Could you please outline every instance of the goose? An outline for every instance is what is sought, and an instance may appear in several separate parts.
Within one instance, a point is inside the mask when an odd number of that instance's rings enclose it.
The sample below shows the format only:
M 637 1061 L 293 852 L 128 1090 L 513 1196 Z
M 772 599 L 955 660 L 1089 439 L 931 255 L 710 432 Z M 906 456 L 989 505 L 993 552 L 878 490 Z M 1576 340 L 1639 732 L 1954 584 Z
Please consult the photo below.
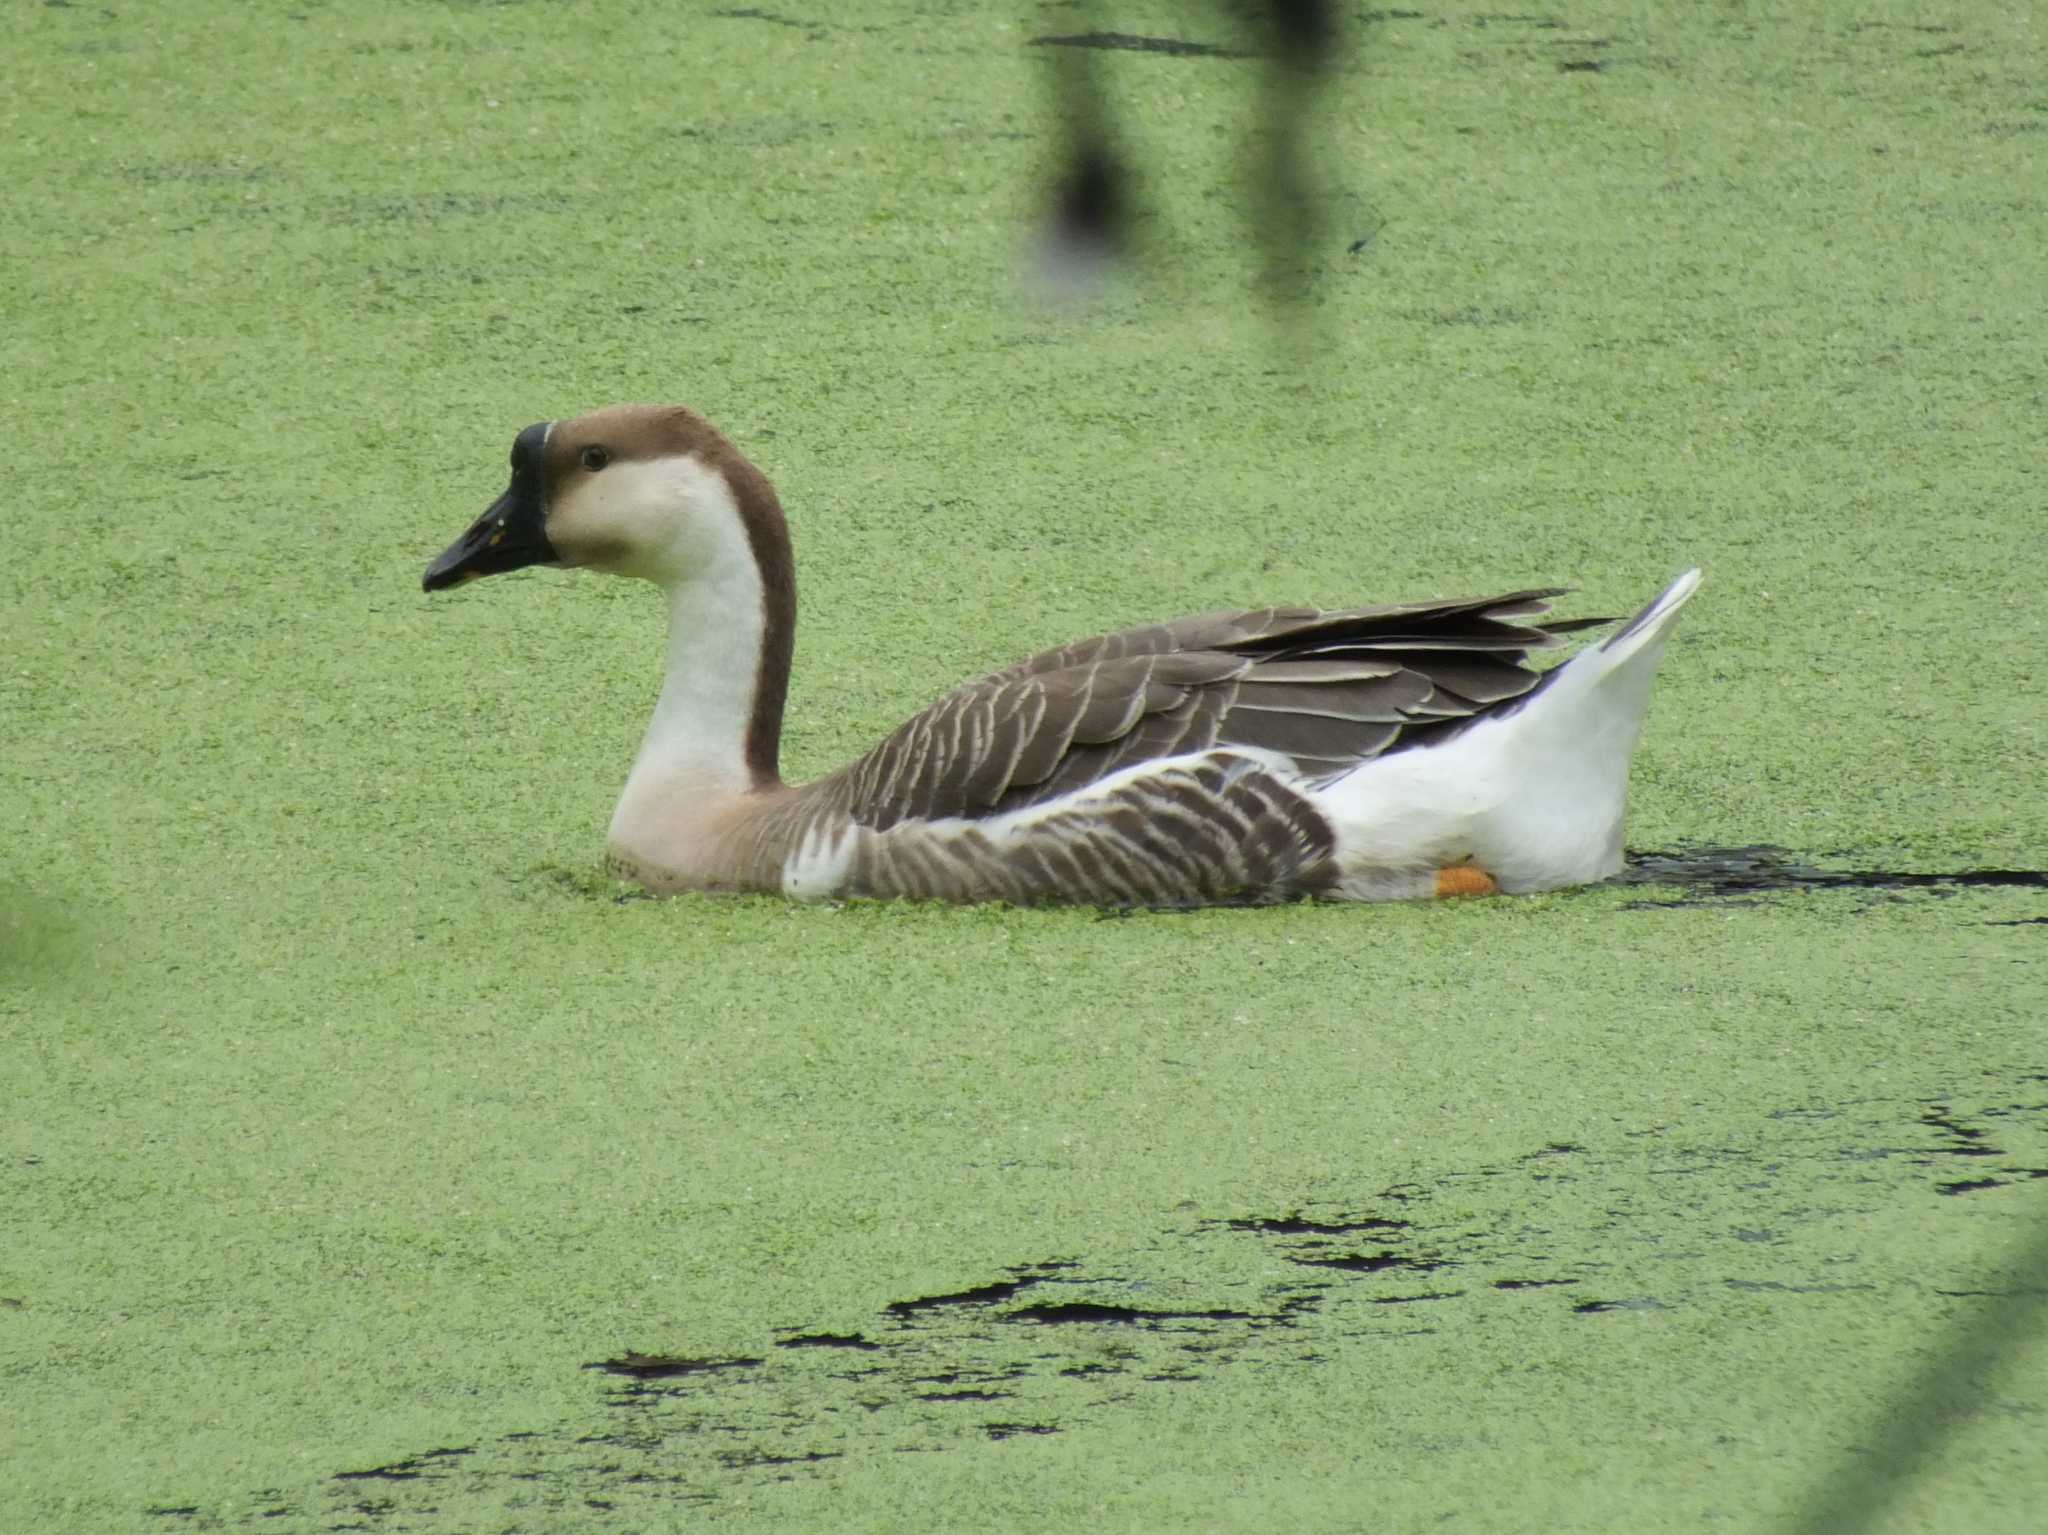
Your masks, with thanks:
M 797 609 L 791 543 L 780 501 L 766 476 L 706 418 L 683 406 L 624 405 L 524 428 L 513 440 L 509 488 L 425 570 L 428 593 L 532 565 L 573 567 L 647 580 L 661 589 L 668 608 L 667 675 L 609 827 L 610 870 L 650 892 L 777 892 L 796 899 L 897 898 L 1129 907 L 1519 894 L 1594 882 L 1619 872 L 1628 774 L 1660 654 L 1700 572 L 1689 569 L 1614 634 L 1545 671 L 1525 659 L 1607 619 L 1538 620 L 1565 588 L 1531 588 L 1489 597 L 1336 610 L 1283 607 L 1195 616 L 1080 640 L 955 687 L 853 763 L 801 787 L 783 783 L 778 760 Z

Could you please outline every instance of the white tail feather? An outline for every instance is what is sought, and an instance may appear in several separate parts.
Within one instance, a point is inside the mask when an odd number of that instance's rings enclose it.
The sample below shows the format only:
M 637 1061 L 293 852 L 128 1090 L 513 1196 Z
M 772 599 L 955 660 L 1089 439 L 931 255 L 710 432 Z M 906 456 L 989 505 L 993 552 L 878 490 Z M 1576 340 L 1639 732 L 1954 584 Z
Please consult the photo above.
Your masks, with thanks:
M 1372 874 L 1356 894 L 1423 894 L 1436 869 L 1467 861 L 1486 871 L 1509 893 L 1551 889 L 1605 878 L 1620 869 L 1628 775 L 1658 662 L 1679 610 L 1700 584 L 1697 569 L 1685 572 L 1614 636 L 1571 657 L 1525 704 L 1490 715 L 1441 745 L 1376 759 L 1329 786 L 1318 799 L 1338 829 L 1340 865 Z M 1403 867 L 1414 871 L 1415 890 L 1393 888 L 1385 872 Z

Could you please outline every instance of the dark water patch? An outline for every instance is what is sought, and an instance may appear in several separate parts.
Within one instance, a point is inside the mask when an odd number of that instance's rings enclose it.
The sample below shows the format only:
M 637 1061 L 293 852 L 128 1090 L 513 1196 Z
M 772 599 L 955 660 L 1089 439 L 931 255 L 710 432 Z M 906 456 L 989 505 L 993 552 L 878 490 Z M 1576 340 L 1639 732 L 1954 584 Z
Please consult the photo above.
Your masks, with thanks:
M 1478 1164 L 1445 1162 L 1396 1186 L 1320 1189 L 1273 1214 L 1163 1222 L 1153 1235 L 1101 1255 L 1011 1266 L 958 1288 L 891 1302 L 884 1288 L 858 1328 L 783 1327 L 769 1340 L 664 1338 L 589 1367 L 625 1381 L 592 1397 L 577 1421 L 450 1451 L 427 1452 L 345 1479 L 251 1495 L 302 1519 L 383 1531 L 421 1526 L 456 1496 L 479 1529 L 521 1524 L 536 1504 L 612 1503 L 625 1525 L 657 1527 L 681 1505 L 736 1503 L 777 1478 L 831 1476 L 874 1455 L 937 1453 L 1051 1432 L 1079 1435 L 1172 1392 L 1204 1392 L 1257 1371 L 1284 1371 L 1313 1393 L 1317 1369 L 1366 1367 L 1379 1351 L 1488 1328 L 1505 1340 L 1544 1317 L 1626 1327 L 1625 1313 L 1683 1309 L 1712 1328 L 1751 1326 L 1757 1307 L 1941 1305 L 1928 1326 L 1973 1324 L 1981 1306 L 2038 1306 L 2032 1270 L 1969 1273 L 1931 1246 L 1924 1273 L 1907 1282 L 1857 1269 L 1840 1255 L 1844 1214 L 1875 1222 L 1926 1210 L 1937 1169 L 1954 1170 L 1953 1150 L 1996 1142 L 2003 1150 L 1978 1200 L 2010 1199 L 2003 1186 L 2048 1172 L 2048 1073 L 2031 1063 L 1923 1084 L 1919 1093 L 1762 1108 L 1736 1132 L 1697 1146 L 1683 1123 L 1623 1127 Z M 1461 1289 L 1404 1289 L 1401 1278 L 1435 1266 L 1501 1276 Z M 1658 1170 L 1693 1173 L 1682 1200 L 1643 1197 L 1646 1157 Z M 1928 1298 L 1929 1280 L 1951 1291 L 2013 1291 L 2016 1300 Z M 235 1520 L 199 1509 L 213 1523 L 268 1529 L 255 1503 Z M 1362 1213 L 1398 1200 L 1406 1219 Z M 1407 1248 L 1415 1231 L 1429 1232 L 1428 1251 Z M 375 1480 L 378 1501 L 363 1505 L 364 1480 Z
M 773 25 L 806 32 L 815 40 L 825 35 L 820 23 L 788 17 L 758 8 L 726 8 L 714 10 L 709 13 L 713 18 L 754 20 Z
M 856 1334 L 812 1333 L 777 1340 L 776 1347 L 791 1348 L 823 1347 L 869 1351 L 882 1350 L 883 1345 Z
M 417 1456 L 373 1468 L 335 1473 L 333 1480 L 344 1481 L 384 1480 L 389 1481 L 411 1481 L 440 1474 L 434 1462 L 466 1456 L 474 1454 L 474 1447 L 446 1447 L 423 1452 Z
M 708 316 L 684 314 L 664 316 L 676 323 L 689 324 L 711 324 Z M 647 304 L 629 304 L 620 306 L 619 311 L 622 315 L 633 316 L 653 312 L 655 306 Z
M 1797 1285 L 1773 1281 L 1757 1281 L 1738 1279 L 1730 1279 L 1725 1282 L 1730 1289 L 1751 1292 L 1772 1292 L 1794 1294 L 1826 1294 L 1873 1290 L 1877 1287 L 1868 1283 L 1844 1284 Z
M 892 1316 L 905 1317 L 945 1307 L 990 1305 L 1011 1299 L 1024 1289 L 1041 1282 L 1040 1277 L 1034 1276 L 983 1285 L 960 1291 L 889 1303 L 886 1309 Z
M 1154 1325 L 1171 1321 L 1210 1320 L 1246 1321 L 1251 1319 L 1251 1313 L 1220 1308 L 1205 1310 L 1156 1310 L 1083 1301 L 1058 1303 L 1035 1303 L 1004 1313 L 1001 1320 L 1014 1323 L 1035 1323 L 1047 1325 L 1087 1324 L 1128 1325 Z
M 1432 1261 L 1386 1250 L 1371 1254 L 1357 1253 L 1328 1257 L 1290 1256 L 1289 1261 L 1301 1266 L 1323 1268 L 1356 1273 L 1375 1273 L 1393 1270 L 1428 1272 L 1448 1266 L 1442 1261 Z
M 1170 56 L 1239 59 L 1251 56 L 1241 51 L 1207 43 L 1115 32 L 1091 32 L 1082 34 L 1040 36 L 1029 39 L 1027 46 L 1142 52 Z
M 1686 892 L 1678 899 L 1632 901 L 1628 910 L 1737 903 L 1779 893 L 1830 890 L 1870 891 L 1949 890 L 1968 888 L 2048 889 L 2048 870 L 1977 868 L 1949 870 L 1825 869 L 1800 861 L 1801 856 L 1774 844 L 1730 847 L 1692 847 L 1628 853 L 1624 869 L 1606 883 L 1623 886 L 1672 886 Z
M 1654 1297 L 1638 1296 L 1623 1299 L 1586 1301 L 1575 1304 L 1572 1309 L 1575 1314 L 1595 1314 L 1615 1312 L 1640 1312 L 1670 1310 L 1669 1306 Z
M 1283 1235 L 1345 1235 L 1363 1231 L 1388 1231 L 1408 1228 L 1411 1223 L 1402 1220 L 1379 1217 L 1345 1218 L 1327 1221 L 1305 1219 L 1296 1211 L 1283 1216 L 1271 1218 L 1261 1217 L 1228 1220 L 1222 1223 L 1225 1228 L 1236 1231 Z
M 583 1368 L 642 1380 L 671 1378 L 755 1368 L 765 1363 L 761 1357 L 696 1358 L 629 1352 L 617 1358 L 586 1364 Z
M 737 1470 L 810 1464 L 840 1458 L 842 1451 L 811 1451 L 794 1454 L 778 1454 L 756 1451 L 729 1451 L 719 1453 L 716 1459 L 727 1468 Z
M 952 1370 L 912 1377 L 913 1383 L 947 1386 L 954 1386 L 963 1383 L 996 1383 L 1017 1378 L 1029 1373 L 1028 1369 L 1020 1364 L 996 1371 Z
M 1935 1287 L 1933 1293 L 1954 1298 L 1996 1298 L 2000 1299 L 2048 1297 L 2048 1285 L 2013 1289 L 1960 1289 Z
M 1920 1117 L 1921 1123 L 1951 1138 L 1951 1144 L 1937 1148 L 1940 1152 L 1951 1155 L 1972 1156 L 1992 1156 L 2004 1154 L 2000 1149 L 1984 1142 L 1985 1131 L 1977 1127 L 1965 1125 L 1955 1118 L 1946 1104 L 1926 1110 Z

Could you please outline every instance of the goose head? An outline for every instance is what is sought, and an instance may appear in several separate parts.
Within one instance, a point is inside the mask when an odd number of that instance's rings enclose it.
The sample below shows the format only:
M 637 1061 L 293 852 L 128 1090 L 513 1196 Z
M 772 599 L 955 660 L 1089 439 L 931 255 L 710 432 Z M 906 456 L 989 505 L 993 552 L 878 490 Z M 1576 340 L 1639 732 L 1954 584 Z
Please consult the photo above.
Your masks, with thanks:
M 796 600 L 790 538 L 776 494 L 766 477 L 711 423 L 685 407 L 629 405 L 527 427 L 513 441 L 509 487 L 465 532 L 427 567 L 422 584 L 428 593 L 534 564 L 573 567 L 650 580 L 665 590 L 670 608 L 671 664 L 642 758 L 681 761 L 693 751 L 717 760 L 700 778 L 740 778 L 758 790 L 779 788 L 778 749 L 793 646 Z
M 787 533 L 774 492 L 760 472 L 709 422 L 684 406 L 609 407 L 580 417 L 531 425 L 517 434 L 511 449 L 511 481 L 503 494 L 426 569 L 422 587 L 429 592 L 533 565 L 566 566 L 646 579 L 669 589 L 709 580 L 744 579 L 750 564 L 769 588 L 787 567 Z

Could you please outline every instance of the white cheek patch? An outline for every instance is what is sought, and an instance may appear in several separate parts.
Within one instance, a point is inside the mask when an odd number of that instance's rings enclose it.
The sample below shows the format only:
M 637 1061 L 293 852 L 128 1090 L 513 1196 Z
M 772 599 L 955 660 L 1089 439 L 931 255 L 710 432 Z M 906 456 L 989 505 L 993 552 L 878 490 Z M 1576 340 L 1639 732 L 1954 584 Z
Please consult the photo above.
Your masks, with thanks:
M 746 582 L 755 565 L 752 548 L 736 501 L 723 475 L 690 455 L 643 460 L 615 460 L 600 471 L 586 473 L 554 500 L 548 521 L 549 536 L 566 563 L 649 580 L 664 586 L 711 581 Z

